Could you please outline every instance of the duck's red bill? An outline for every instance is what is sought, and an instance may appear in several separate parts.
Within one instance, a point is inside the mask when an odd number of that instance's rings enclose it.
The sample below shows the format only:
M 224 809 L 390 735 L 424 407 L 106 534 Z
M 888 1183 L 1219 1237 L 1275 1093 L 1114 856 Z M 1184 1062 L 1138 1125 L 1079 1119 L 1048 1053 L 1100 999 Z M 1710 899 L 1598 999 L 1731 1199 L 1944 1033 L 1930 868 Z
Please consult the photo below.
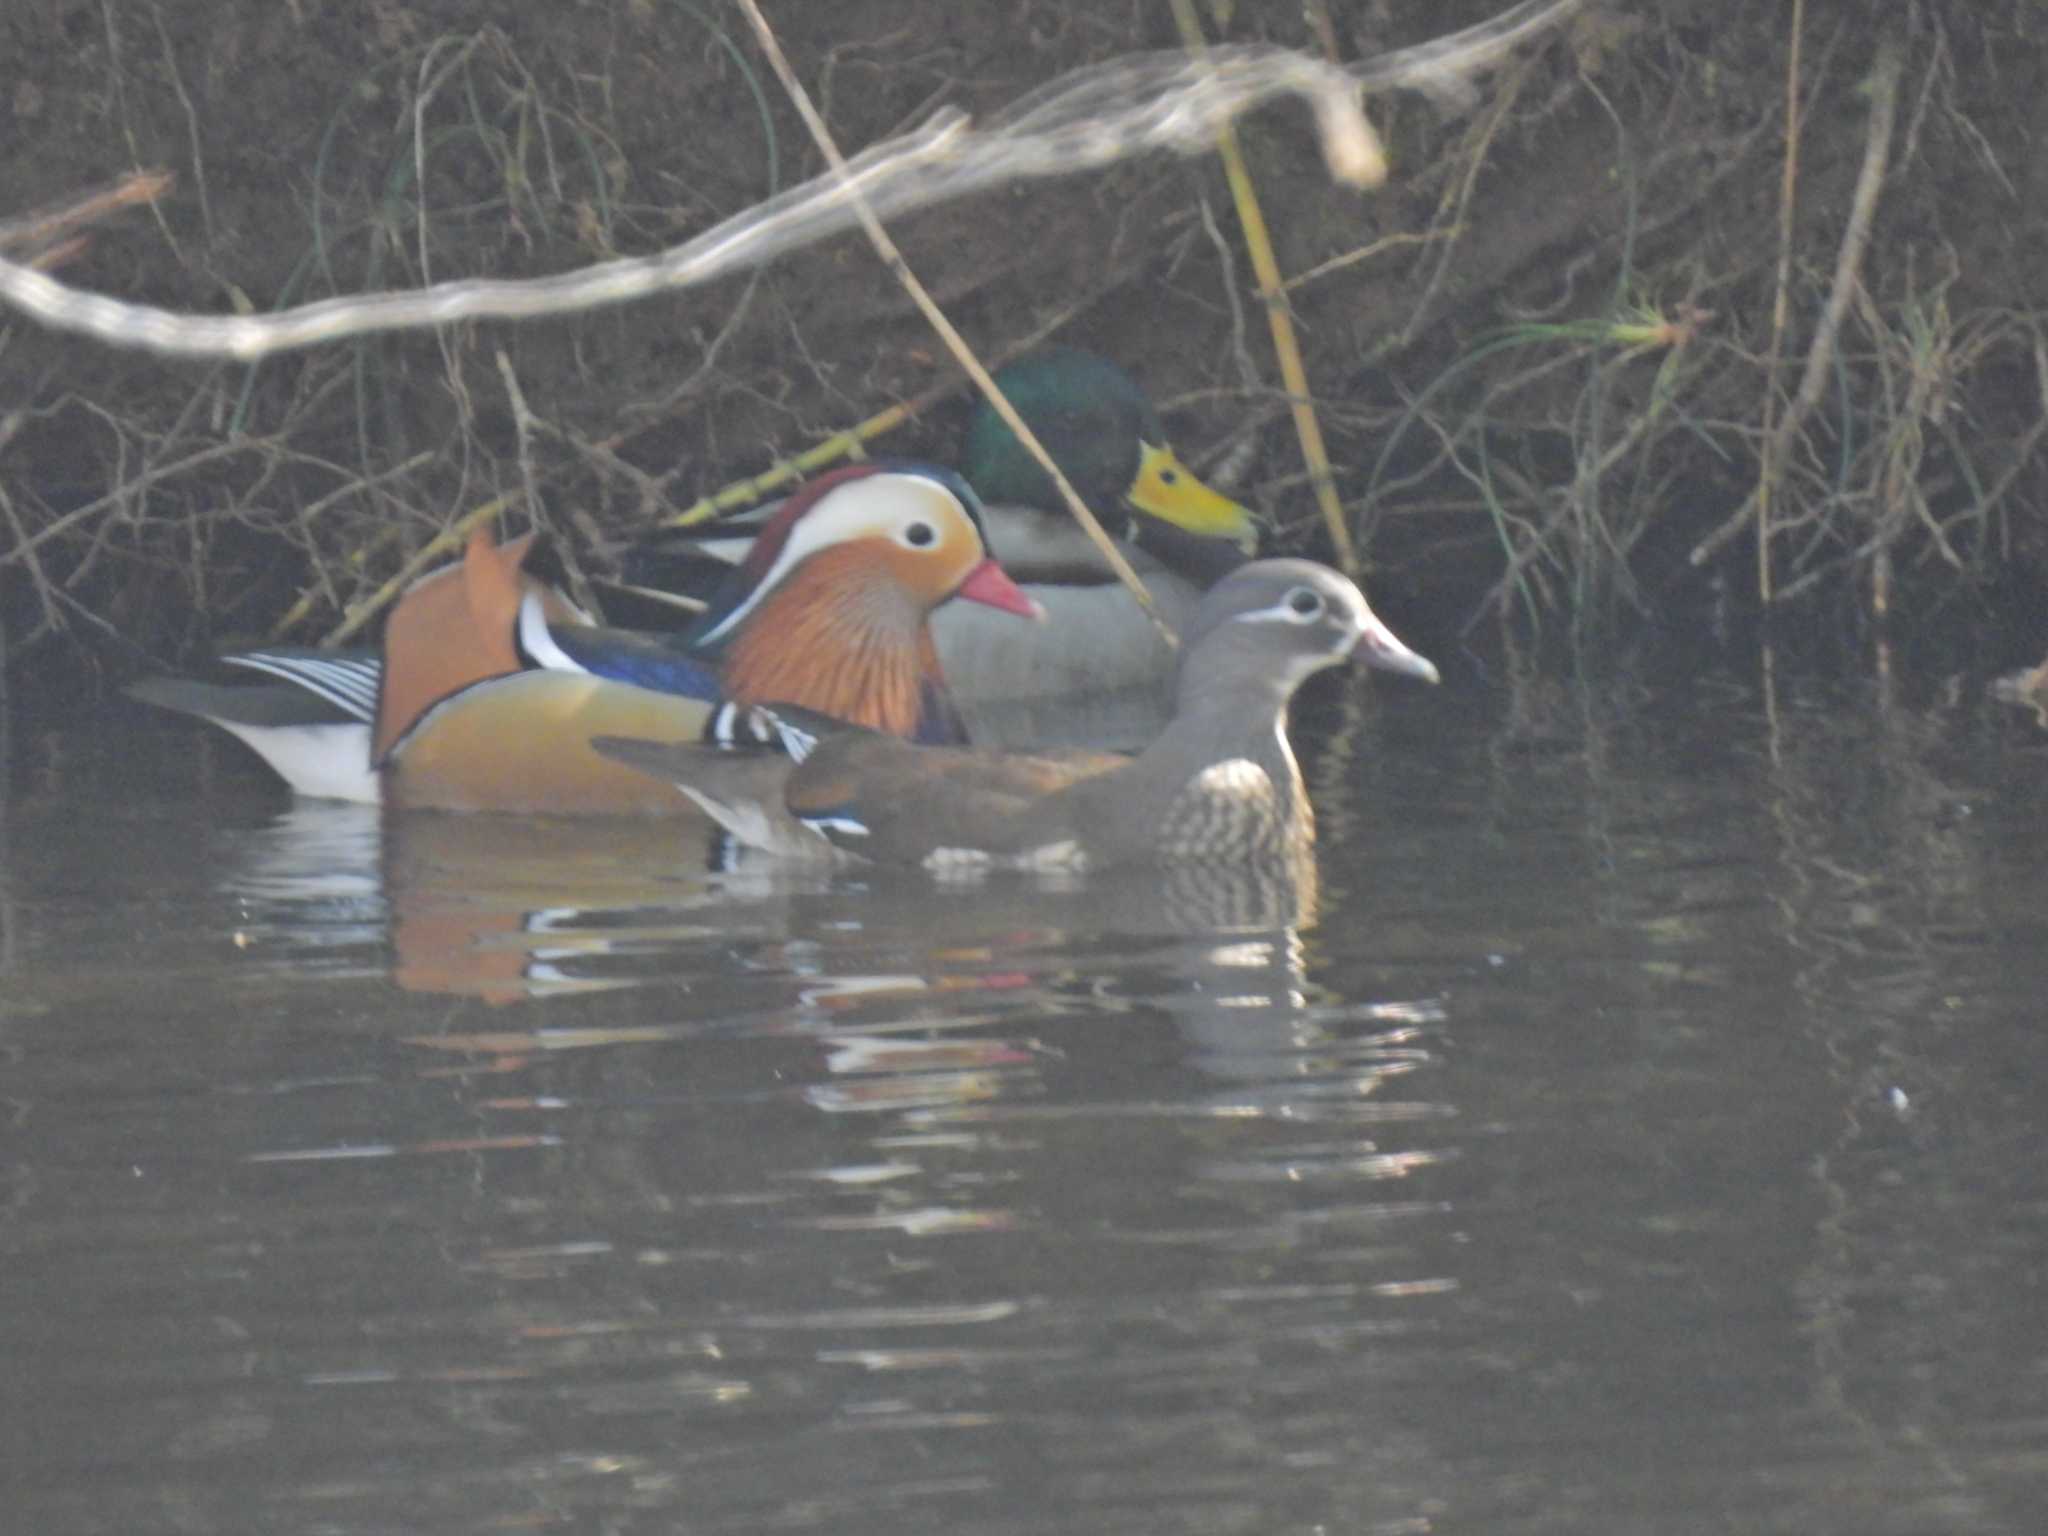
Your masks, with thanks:
M 960 598 L 976 602 L 1029 619 L 1041 621 L 1045 618 L 1044 608 L 1023 592 L 996 561 L 991 557 L 983 560 L 969 575 L 956 594 Z

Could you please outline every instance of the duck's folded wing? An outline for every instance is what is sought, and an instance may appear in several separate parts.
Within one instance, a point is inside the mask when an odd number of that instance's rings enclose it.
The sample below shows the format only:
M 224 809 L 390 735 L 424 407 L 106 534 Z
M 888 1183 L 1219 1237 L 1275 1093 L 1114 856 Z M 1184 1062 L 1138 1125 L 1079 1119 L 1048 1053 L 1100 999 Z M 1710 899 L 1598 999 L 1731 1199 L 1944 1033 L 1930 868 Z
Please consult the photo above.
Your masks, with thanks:
M 139 678 L 127 684 L 122 691 L 141 702 L 210 720 L 225 727 L 242 726 L 262 729 L 347 726 L 366 727 L 360 718 L 321 695 L 309 693 L 294 684 L 276 683 L 225 684 L 178 676 L 163 675 Z
M 220 659 L 224 664 L 265 673 L 328 703 L 343 716 L 367 723 L 374 719 L 381 676 L 381 661 L 376 651 L 368 649 L 329 650 L 301 647 L 278 647 L 224 655 Z
M 1049 844 L 1061 839 L 1044 837 L 1038 807 L 1070 786 L 1128 761 L 1108 753 L 1040 756 L 919 748 L 892 738 L 867 735 L 826 740 L 790 777 L 785 797 L 789 812 L 843 849 L 886 864 L 940 864 L 1037 860 Z
M 342 713 L 326 702 L 288 684 L 221 685 L 170 676 L 138 679 L 125 690 L 138 700 L 208 720 L 246 744 L 300 796 L 374 804 L 380 800 L 380 779 L 372 769 L 370 725 Z
M 206 719 L 250 746 L 298 795 L 370 803 L 379 800 L 379 781 L 371 766 L 369 712 L 374 706 L 374 669 L 366 701 L 353 682 L 336 690 L 310 687 L 302 677 L 280 672 L 257 682 L 225 684 L 178 676 L 150 676 L 132 681 L 124 690 L 139 701 Z M 246 665 L 240 656 L 222 659 Z

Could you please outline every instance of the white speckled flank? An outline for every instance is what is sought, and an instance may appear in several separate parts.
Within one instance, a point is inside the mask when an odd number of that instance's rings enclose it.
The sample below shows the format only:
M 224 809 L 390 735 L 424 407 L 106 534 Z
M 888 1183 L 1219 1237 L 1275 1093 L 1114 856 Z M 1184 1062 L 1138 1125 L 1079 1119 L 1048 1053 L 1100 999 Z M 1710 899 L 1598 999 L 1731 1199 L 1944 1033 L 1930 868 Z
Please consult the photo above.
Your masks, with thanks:
M 1159 825 L 1158 852 L 1165 858 L 1223 857 L 1244 858 L 1281 851 L 1285 840 L 1282 811 L 1274 784 L 1264 768 L 1247 758 L 1233 758 L 1208 766 L 1193 776 L 1169 803 Z

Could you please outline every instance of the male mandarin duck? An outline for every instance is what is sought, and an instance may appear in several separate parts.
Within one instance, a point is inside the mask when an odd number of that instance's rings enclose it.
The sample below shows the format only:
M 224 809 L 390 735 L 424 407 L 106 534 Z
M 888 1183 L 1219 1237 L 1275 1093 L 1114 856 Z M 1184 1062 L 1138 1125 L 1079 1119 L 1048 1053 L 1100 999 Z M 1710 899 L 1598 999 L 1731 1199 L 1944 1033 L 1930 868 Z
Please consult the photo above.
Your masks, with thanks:
M 940 657 L 954 697 L 970 712 L 989 701 L 1164 687 L 1173 670 L 1173 651 L 1114 577 L 1060 499 L 1052 482 L 991 406 L 980 403 L 966 433 L 961 471 L 984 502 L 990 549 L 1048 615 L 1049 623 L 1026 636 L 982 613 L 955 605 L 933 619 Z M 1135 566 L 1165 620 L 1177 631 L 1186 626 L 1203 591 L 1254 549 L 1258 528 L 1251 512 L 1202 483 L 1174 457 L 1155 407 L 1127 372 L 1098 354 L 1050 348 L 999 369 L 995 381 Z M 669 554 L 737 559 L 762 511 L 755 509 L 710 525 L 652 541 L 641 548 L 642 571 L 650 587 L 674 582 Z
M 595 741 L 600 752 L 672 782 L 743 845 L 796 859 L 854 859 L 943 870 L 989 866 L 1072 868 L 1191 861 L 1287 866 L 1307 861 L 1313 846 L 1314 818 L 1285 730 L 1289 701 L 1309 675 L 1347 661 L 1436 682 L 1436 668 L 1393 636 L 1347 577 L 1310 561 L 1288 559 L 1253 562 L 1225 578 L 1203 598 L 1183 638 L 1170 724 L 1135 758 L 1101 753 L 1028 754 L 926 747 L 771 706 L 753 712 L 795 762 L 755 749 L 612 738 Z
M 871 729 L 942 741 L 961 739 L 927 625 L 931 611 L 956 596 L 1034 618 L 1037 610 L 986 553 L 974 495 L 953 472 L 924 466 L 865 464 L 822 477 L 785 503 L 705 613 L 682 635 L 658 636 L 598 628 L 556 591 L 523 572 L 526 539 L 498 549 L 487 537 L 474 538 L 462 562 L 424 578 L 402 597 L 388 622 L 374 716 L 360 718 L 361 692 L 343 693 L 327 673 L 295 674 L 288 654 L 266 653 L 246 660 L 302 683 L 325 682 L 325 701 L 356 713 L 351 725 L 328 727 L 334 752 L 374 770 L 360 797 L 412 808 L 562 812 L 676 813 L 679 798 L 592 752 L 589 737 L 615 731 L 673 742 L 717 737 L 747 704 L 786 699 Z M 219 720 L 211 694 L 203 711 L 156 679 L 143 696 Z M 227 726 L 249 740 L 247 710 Z

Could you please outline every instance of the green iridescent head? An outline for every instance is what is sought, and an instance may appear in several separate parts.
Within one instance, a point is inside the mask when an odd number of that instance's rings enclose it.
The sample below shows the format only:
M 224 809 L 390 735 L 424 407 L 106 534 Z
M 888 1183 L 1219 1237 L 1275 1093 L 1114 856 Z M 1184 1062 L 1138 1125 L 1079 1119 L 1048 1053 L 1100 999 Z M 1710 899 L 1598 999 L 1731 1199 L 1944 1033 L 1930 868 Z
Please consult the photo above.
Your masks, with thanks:
M 1144 514 L 1191 533 L 1232 540 L 1249 553 L 1256 540 L 1256 522 L 1248 510 L 1205 485 L 1175 458 L 1155 409 L 1130 376 L 1108 360 L 1090 352 L 1062 348 L 1038 352 L 1000 369 L 995 380 L 1091 509 L 1118 531 L 1128 531 L 1131 514 Z M 1060 510 L 1062 506 L 1052 482 L 987 402 L 980 404 L 969 429 L 962 469 L 986 503 Z

